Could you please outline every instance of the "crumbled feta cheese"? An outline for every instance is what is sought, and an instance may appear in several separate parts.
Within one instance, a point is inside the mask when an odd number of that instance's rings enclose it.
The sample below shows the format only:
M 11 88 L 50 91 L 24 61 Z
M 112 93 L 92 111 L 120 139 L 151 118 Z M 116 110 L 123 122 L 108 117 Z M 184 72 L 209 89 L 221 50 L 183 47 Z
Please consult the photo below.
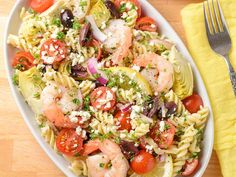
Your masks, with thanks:
M 117 87 L 113 87 L 110 89 L 114 92 L 118 91 L 117 90 Z
M 73 121 L 71 120 L 76 120 L 75 117 L 76 119 L 77 117 L 77 122 L 73 122 L 76 123 L 78 122 L 78 117 L 81 117 L 80 123 L 83 123 L 90 119 L 91 115 L 88 111 L 72 111 L 70 115 L 69 116 L 70 120 Z
M 76 129 L 76 133 L 79 135 L 81 135 L 82 131 L 82 129 L 79 125 Z
M 72 61 L 72 66 L 76 66 L 75 65 L 83 63 L 85 61 L 85 57 L 81 54 L 77 53 L 71 53 L 69 56 L 69 57 Z
M 82 135 L 81 133 L 82 138 L 86 139 L 87 138 L 86 133 L 86 131 L 84 130 L 82 130 Z
M 129 11 L 133 6 L 133 4 L 131 2 L 128 2 L 126 3 L 126 7 Z
M 158 96 L 158 92 L 154 92 L 154 95 L 157 96 Z
M 113 94 L 109 91 L 105 92 L 108 93 L 106 95 L 106 99 L 109 101 L 113 99 Z
M 126 138 L 126 134 L 125 133 L 121 133 L 120 136 L 121 140 L 122 139 Z
M 156 25 L 152 24 L 149 26 L 152 28 L 156 28 Z
M 159 126 L 159 131 L 162 132 L 164 131 L 165 127 L 165 122 L 164 121 L 160 121 Z
M 41 70 L 45 68 L 45 65 L 43 64 L 38 64 L 37 67 L 38 70 Z
M 104 108 L 107 109 L 105 108 L 110 108 L 111 107 L 111 103 L 110 102 L 106 103 L 106 104 Z
M 102 94 L 102 90 L 100 90 L 97 92 L 97 96 L 100 96 Z
M 132 105 L 132 110 L 133 110 L 137 113 L 139 113 L 143 111 L 143 108 L 141 106 L 135 105 L 133 107 Z
M 105 29 L 106 27 L 106 22 L 104 20 L 101 24 L 101 29 Z
M 149 152 L 153 150 L 153 146 L 151 145 L 146 145 L 145 147 L 147 152 Z
M 138 73 L 140 71 L 140 67 L 136 65 L 134 65 L 133 64 L 132 69 L 137 71 Z
M 122 18 L 124 19 L 128 17 L 128 16 L 127 12 L 124 12 L 121 17 Z
M 154 41 L 150 41 L 149 44 L 150 46 L 154 46 L 155 44 L 155 42 Z
M 76 117 L 71 117 L 70 120 L 72 123 L 77 123 L 78 122 L 78 118 Z

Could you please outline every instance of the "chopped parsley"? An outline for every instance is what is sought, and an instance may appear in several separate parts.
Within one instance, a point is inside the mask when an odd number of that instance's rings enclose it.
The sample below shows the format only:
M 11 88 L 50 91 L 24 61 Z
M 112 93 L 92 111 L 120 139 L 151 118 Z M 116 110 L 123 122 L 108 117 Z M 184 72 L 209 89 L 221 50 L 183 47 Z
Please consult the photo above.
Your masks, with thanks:
M 79 104 L 81 103 L 79 99 L 75 98 L 71 101 L 75 104 L 77 105 L 81 105 Z
M 53 18 L 52 23 L 52 24 L 57 26 L 58 27 L 62 26 L 61 25 L 61 20 L 58 18 Z
M 89 110 L 90 98 L 90 96 L 86 96 L 84 99 L 84 110 L 87 111 Z
M 192 158 L 198 158 L 199 152 L 193 152 L 191 155 Z
M 13 68 L 20 70 L 20 71 L 24 71 L 25 69 L 24 65 L 22 64 L 18 64 Z
M 91 75 L 96 79 L 98 79 L 100 76 L 100 74 L 98 73 Z
M 121 5 L 119 9 L 119 12 L 122 13 L 126 11 L 126 3 L 124 3 L 122 4 Z
M 82 6 L 80 7 L 87 6 L 87 1 L 80 1 L 80 4 L 78 5 Z
M 59 40 L 63 40 L 65 38 L 65 34 L 64 33 L 60 31 L 59 33 L 58 31 L 56 38 Z
M 171 127 L 167 124 L 164 125 L 164 130 L 167 130 Z
M 102 141 L 106 139 L 110 138 L 114 135 L 112 134 L 114 133 L 110 132 L 106 134 L 96 133 L 91 133 L 90 136 L 91 139 L 97 139 L 97 138 Z
M 34 94 L 33 97 L 37 99 L 40 99 L 40 93 L 38 92 Z
M 107 165 L 107 167 L 109 170 L 112 166 L 112 163 L 110 161 Z
M 74 22 L 72 27 L 74 30 L 78 30 L 82 28 L 81 27 L 80 23 L 79 23 L 75 21 Z
M 38 13 L 31 8 L 29 8 L 28 11 L 30 14 L 35 14 Z
M 99 166 L 102 168 L 104 168 L 105 164 L 104 163 L 100 163 Z
M 17 86 L 18 84 L 19 86 L 19 79 L 17 74 L 15 72 L 12 78 L 12 80 L 13 84 Z

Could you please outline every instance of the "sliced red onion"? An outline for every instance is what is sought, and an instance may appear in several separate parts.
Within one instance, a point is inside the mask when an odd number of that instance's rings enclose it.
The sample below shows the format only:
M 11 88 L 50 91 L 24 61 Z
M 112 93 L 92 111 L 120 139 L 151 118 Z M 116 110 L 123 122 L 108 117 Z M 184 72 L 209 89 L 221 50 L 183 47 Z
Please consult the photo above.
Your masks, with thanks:
M 129 111 L 132 105 L 133 104 L 129 103 L 127 104 L 121 106 L 123 107 L 120 107 L 121 112 L 125 112 Z
M 162 155 L 159 156 L 159 160 L 160 162 L 164 162 L 166 157 L 166 156 L 162 154 Z
M 93 36 L 98 40 L 102 42 L 104 42 L 107 38 L 107 37 L 98 27 L 92 15 L 88 15 L 87 17 L 86 15 L 86 18 L 91 25 Z
M 90 58 L 88 61 L 87 65 L 88 71 L 89 73 L 93 75 L 93 74 L 97 74 L 98 73 L 97 68 L 98 62 L 97 64 L 97 59 L 95 58 Z
M 88 60 L 87 69 L 88 67 L 88 72 L 92 75 L 99 74 L 100 77 L 99 77 L 95 79 L 103 85 L 107 85 L 105 84 L 109 81 L 108 80 L 104 73 L 98 69 L 98 63 L 96 58 L 91 58 Z

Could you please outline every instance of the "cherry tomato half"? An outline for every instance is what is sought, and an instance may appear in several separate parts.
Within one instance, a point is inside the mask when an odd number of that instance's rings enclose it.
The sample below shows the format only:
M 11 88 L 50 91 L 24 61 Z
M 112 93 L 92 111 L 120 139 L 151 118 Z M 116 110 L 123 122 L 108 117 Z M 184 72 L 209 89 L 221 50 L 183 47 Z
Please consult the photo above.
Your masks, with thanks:
M 99 87 L 92 92 L 90 96 L 90 101 L 93 107 L 97 109 L 107 111 L 113 108 L 116 102 L 116 98 L 115 94 L 110 88 L 103 86 L 101 87 Z
M 125 112 L 120 111 L 116 113 L 115 118 L 118 119 L 119 125 L 120 126 L 118 130 L 128 130 L 128 132 L 132 129 L 130 121 L 131 120 L 130 117 L 130 113 L 129 111 Z
M 138 17 L 140 17 L 142 12 L 141 5 L 138 0 L 115 0 L 114 3 L 117 9 L 120 9 L 121 5 L 121 2 L 130 2 L 136 6 L 137 7 Z M 128 9 L 127 10 L 128 12 Z
M 164 130 L 162 131 L 160 131 L 160 121 L 158 121 L 154 127 L 150 130 L 150 137 L 157 143 L 160 148 L 166 149 L 170 147 L 172 145 L 174 137 L 176 130 L 176 128 L 170 122 L 166 121 L 164 121 Z
M 155 21 L 151 18 L 146 16 L 147 17 L 143 17 L 139 19 L 138 20 L 135 27 L 137 29 L 144 31 L 156 32 L 157 30 L 157 26 Z
M 194 94 L 188 97 L 183 100 L 183 103 L 186 109 L 191 113 L 195 113 L 199 111 L 201 106 L 203 106 L 203 102 L 201 97 L 197 94 L 194 93 Z
M 186 162 L 184 169 L 185 170 L 181 173 L 183 176 L 187 176 L 190 175 L 195 171 L 197 167 L 199 162 L 198 159 L 194 159 L 190 162 Z
M 62 42 L 58 40 L 54 39 L 50 39 L 45 42 L 44 43 L 41 48 L 40 52 L 40 56 L 42 60 L 43 60 L 45 64 L 52 64 L 56 62 L 60 62 L 61 60 L 65 59 L 67 54 L 67 50 L 65 44 Z
M 66 155 L 71 156 L 75 155 L 81 151 L 83 147 L 83 141 L 82 137 L 77 134 L 74 129 L 62 129 L 59 133 L 56 139 L 56 145 L 58 150 L 62 153 Z
M 55 0 L 31 0 L 30 5 L 31 8 L 35 11 L 39 13 L 41 13 L 48 9 L 49 7 L 53 5 L 54 1 Z
M 12 62 L 12 65 L 13 67 L 18 69 L 22 71 L 26 70 L 34 66 L 33 61 L 34 63 L 34 57 L 28 52 L 21 51 L 21 52 L 16 53 L 16 54 Z
M 149 172 L 154 168 L 156 163 L 155 159 L 153 155 L 143 150 L 142 150 L 138 153 L 139 154 L 135 156 L 131 162 L 130 165 L 133 171 L 138 174 L 144 174 Z

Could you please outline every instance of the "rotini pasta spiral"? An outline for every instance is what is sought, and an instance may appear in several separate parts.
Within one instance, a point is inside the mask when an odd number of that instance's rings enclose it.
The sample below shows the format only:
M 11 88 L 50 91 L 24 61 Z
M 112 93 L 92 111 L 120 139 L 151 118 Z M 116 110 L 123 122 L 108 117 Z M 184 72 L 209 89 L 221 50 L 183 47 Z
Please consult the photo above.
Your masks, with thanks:
M 170 90 L 169 92 L 165 94 L 165 99 L 169 102 L 174 101 L 177 106 L 177 110 L 176 112 L 177 116 L 181 116 L 188 115 L 189 113 L 185 108 L 183 104 L 176 94 L 172 91 L 174 90 Z
M 44 116 L 40 114 L 41 115 L 36 115 L 35 117 L 36 121 L 38 124 L 40 128 L 42 137 L 43 137 L 48 144 L 56 151 L 57 151 L 57 146 L 56 148 L 55 140 L 56 136 L 53 130 L 50 126 L 48 122 L 47 123 L 47 118 Z
M 60 85 L 62 85 L 69 88 L 69 89 L 78 88 L 79 88 L 78 82 L 76 81 L 71 77 L 63 74 L 59 72 L 57 72 L 52 69 L 48 69 L 46 73 L 45 72 L 44 77 L 43 79 L 47 82 L 53 81 L 59 84 Z
M 196 129 L 202 130 L 205 126 L 205 124 L 207 120 L 207 118 L 209 114 L 209 109 L 206 107 L 201 107 L 201 108 L 197 113 L 189 114 L 184 116 L 178 117 L 174 117 L 173 120 L 175 123 L 177 125 L 181 127 L 186 127 L 192 125 L 194 125 Z
M 181 137 L 181 139 L 179 143 L 178 144 L 178 152 L 174 159 L 173 164 L 174 170 L 173 168 L 174 174 L 174 176 L 178 175 L 182 168 L 185 163 L 185 161 L 189 158 L 188 154 L 188 150 L 194 138 L 198 132 L 194 127 L 192 124 L 191 126 L 190 126 L 186 128 L 184 133 Z
M 132 29 L 135 25 L 136 21 L 138 17 L 138 14 L 136 9 L 133 9 L 129 11 L 126 13 L 126 12 L 124 13 L 128 16 L 126 17 L 124 17 L 125 23 L 126 21 L 127 26 L 131 27 Z M 124 14 L 122 15 L 124 16 Z
M 123 103 L 134 103 L 137 97 L 136 94 L 135 90 L 132 88 L 128 90 L 127 90 L 120 88 L 116 91 L 116 95 L 118 100 Z
M 79 89 L 80 87 L 81 92 L 84 97 L 88 95 L 91 91 L 95 89 L 95 83 L 91 81 L 87 80 L 82 81 L 79 85 Z
M 69 168 L 75 173 L 75 175 L 79 176 L 81 175 L 86 176 L 88 175 L 88 171 L 87 166 L 85 161 L 81 159 L 75 159 L 71 161 L 71 164 Z
M 107 113 L 109 112 L 98 111 L 94 111 L 93 113 L 94 117 L 89 125 L 93 129 L 95 133 L 106 134 L 111 133 L 109 132 L 115 133 L 117 129 L 117 127 L 115 125 L 114 119 L 112 114 Z

